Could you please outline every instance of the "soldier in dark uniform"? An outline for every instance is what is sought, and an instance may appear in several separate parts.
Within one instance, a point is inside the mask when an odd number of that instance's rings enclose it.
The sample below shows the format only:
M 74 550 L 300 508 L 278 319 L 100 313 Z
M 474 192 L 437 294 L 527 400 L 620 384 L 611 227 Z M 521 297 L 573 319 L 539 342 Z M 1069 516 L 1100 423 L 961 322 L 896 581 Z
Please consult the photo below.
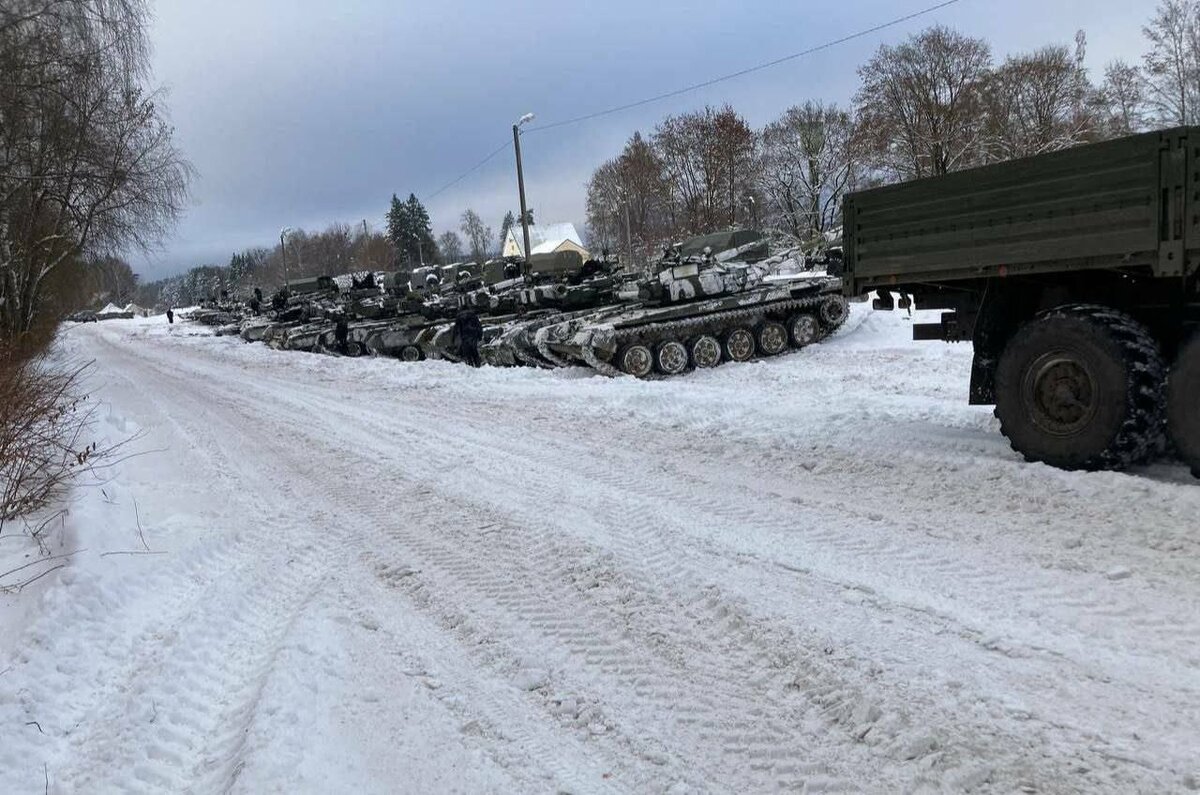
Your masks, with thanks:
M 464 361 L 474 367 L 481 367 L 479 348 L 483 333 L 482 325 L 476 313 L 468 309 L 464 309 L 456 316 L 455 327 L 459 340 L 459 352 Z
M 168 323 L 173 325 L 174 315 L 172 308 L 169 307 L 166 312 L 166 316 L 168 320 Z
M 339 315 L 335 323 L 335 339 L 338 352 L 344 355 L 347 353 L 348 331 L 348 323 L 345 315 Z

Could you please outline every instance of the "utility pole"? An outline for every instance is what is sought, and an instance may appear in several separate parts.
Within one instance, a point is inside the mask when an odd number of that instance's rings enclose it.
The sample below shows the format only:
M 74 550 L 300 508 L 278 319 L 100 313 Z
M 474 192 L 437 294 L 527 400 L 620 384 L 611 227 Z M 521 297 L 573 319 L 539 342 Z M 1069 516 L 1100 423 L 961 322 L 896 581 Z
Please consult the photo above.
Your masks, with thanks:
M 286 293 L 288 290 L 289 284 L 286 259 L 285 240 L 285 236 L 292 231 L 290 227 L 283 227 L 280 233 L 281 255 L 281 262 L 283 266 L 284 283 L 284 289 Z
M 520 145 L 520 127 L 527 122 L 533 120 L 534 113 L 526 113 L 512 127 L 517 170 L 518 184 L 525 260 L 528 264 L 530 253 L 530 238 L 528 226 L 528 217 L 523 176 L 523 168 Z

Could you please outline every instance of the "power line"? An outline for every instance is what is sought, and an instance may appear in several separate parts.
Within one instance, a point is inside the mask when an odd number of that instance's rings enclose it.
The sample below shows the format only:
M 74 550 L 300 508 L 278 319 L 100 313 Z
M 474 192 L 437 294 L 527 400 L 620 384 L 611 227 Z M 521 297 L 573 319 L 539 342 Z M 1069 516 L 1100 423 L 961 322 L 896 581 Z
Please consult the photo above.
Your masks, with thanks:
M 482 167 L 511 144 L 507 139 L 482 160 L 428 196 L 426 201 L 431 200 Z
M 961 0 L 944 0 L 934 5 L 815 46 L 734 72 L 723 75 L 698 83 L 643 99 L 576 117 L 529 128 L 526 132 L 538 132 L 560 128 L 658 102 L 763 70 L 855 40 L 920 17 L 961 2 Z M 479 162 L 428 196 L 427 200 L 431 200 L 484 166 L 509 146 L 507 139 Z
M 756 72 L 864 37 L 955 4 L 962 0 L 944 0 L 943 2 L 822 44 L 763 63 L 685 87 L 640 100 L 573 118 L 538 126 L 530 127 L 529 132 L 549 130 L 578 123 L 635 108 L 677 96 Z

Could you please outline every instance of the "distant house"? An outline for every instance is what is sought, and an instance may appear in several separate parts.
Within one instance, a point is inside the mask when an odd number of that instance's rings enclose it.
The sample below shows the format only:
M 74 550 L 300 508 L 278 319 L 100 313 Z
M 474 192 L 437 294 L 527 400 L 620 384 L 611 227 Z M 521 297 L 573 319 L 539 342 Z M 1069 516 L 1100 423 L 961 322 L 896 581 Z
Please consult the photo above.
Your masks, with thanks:
M 585 260 L 590 259 L 590 254 L 583 246 L 580 236 L 572 223 L 563 222 L 543 225 L 537 224 L 529 226 L 531 253 L 536 254 L 569 250 L 579 252 Z M 524 257 L 523 232 L 520 224 L 515 224 L 506 234 L 502 251 L 504 257 Z

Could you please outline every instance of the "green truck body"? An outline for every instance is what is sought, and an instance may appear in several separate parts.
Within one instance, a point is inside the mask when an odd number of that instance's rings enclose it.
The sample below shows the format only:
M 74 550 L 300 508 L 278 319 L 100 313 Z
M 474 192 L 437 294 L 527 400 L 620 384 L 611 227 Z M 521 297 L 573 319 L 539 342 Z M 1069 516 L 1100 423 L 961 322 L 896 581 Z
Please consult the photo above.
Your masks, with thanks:
M 1159 133 L 1149 133 L 917 181 L 849 194 L 844 205 L 844 247 L 847 293 L 857 295 L 877 287 L 1081 270 L 1142 268 L 1158 277 L 1180 277 L 1195 274 L 1200 250 L 1200 128 L 1181 128 Z
M 1182 127 L 1132 136 L 847 195 L 843 207 L 844 290 L 849 297 L 877 291 L 876 308 L 908 307 L 945 310 L 938 322 L 914 324 L 914 337 L 974 343 L 970 402 L 996 405 L 1005 434 L 1029 458 L 1074 468 L 1100 468 L 1133 464 L 1158 444 L 1154 437 L 1166 417 L 1176 449 L 1200 473 L 1200 335 L 1200 127 Z

